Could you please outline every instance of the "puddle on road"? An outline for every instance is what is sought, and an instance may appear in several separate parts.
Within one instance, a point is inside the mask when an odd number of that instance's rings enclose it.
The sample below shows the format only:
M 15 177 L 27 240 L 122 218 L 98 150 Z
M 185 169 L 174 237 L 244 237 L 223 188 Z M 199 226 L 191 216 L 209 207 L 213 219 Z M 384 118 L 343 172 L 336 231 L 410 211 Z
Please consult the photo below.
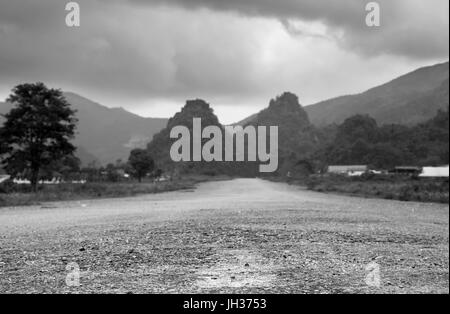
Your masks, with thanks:
M 228 288 L 240 288 L 245 287 L 249 288 L 266 287 L 270 287 L 276 279 L 274 272 L 277 268 L 275 265 L 269 263 L 268 260 L 254 252 L 243 250 L 229 250 L 223 252 L 223 259 L 213 267 L 199 270 L 196 274 L 199 279 L 194 284 L 201 289 Z

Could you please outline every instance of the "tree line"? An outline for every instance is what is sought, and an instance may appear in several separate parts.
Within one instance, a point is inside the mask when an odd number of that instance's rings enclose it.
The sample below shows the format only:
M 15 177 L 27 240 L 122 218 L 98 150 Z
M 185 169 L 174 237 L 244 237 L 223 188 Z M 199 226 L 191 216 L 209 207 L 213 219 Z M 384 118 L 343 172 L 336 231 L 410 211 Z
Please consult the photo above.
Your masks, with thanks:
M 379 126 L 375 120 L 367 115 L 357 115 L 349 118 L 340 125 L 331 126 L 321 131 L 329 135 L 314 156 L 325 164 L 345 165 L 358 164 L 365 164 L 377 169 L 388 169 L 401 165 L 424 166 L 449 165 L 449 112 L 448 107 L 446 111 L 440 110 L 433 119 L 421 124 L 413 126 L 408 126 L 392 124 Z

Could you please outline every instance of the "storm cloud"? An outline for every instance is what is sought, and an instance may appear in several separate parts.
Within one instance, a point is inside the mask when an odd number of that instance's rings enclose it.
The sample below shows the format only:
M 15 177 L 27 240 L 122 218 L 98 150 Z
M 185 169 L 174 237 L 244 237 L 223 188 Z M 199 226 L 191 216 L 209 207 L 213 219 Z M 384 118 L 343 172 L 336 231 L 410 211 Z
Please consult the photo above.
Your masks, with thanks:
M 173 5 L 191 9 L 207 8 L 214 11 L 220 11 L 231 12 L 247 16 L 265 17 L 278 19 L 287 29 L 292 28 L 289 21 L 318 21 L 327 26 L 327 30 L 341 44 L 368 54 L 380 54 L 385 53 L 396 54 L 413 58 L 419 58 L 440 57 L 448 55 L 449 18 L 448 16 L 449 2 L 445 0 L 380 0 L 376 1 L 381 7 L 382 28 L 373 28 L 365 27 L 366 5 L 372 1 L 352 0 L 336 1 L 322 0 L 183 0 L 128 0 L 131 2 L 145 4 Z
M 65 1 L 53 0 L 0 0 L 0 97 L 5 98 L 12 86 L 25 81 L 44 81 L 49 85 L 76 92 L 110 106 L 121 106 L 138 113 L 155 116 L 167 116 L 178 110 L 186 99 L 199 97 L 210 101 L 227 122 L 236 120 L 268 104 L 269 98 L 288 90 L 299 94 L 302 103 L 310 103 L 330 97 L 359 91 L 383 82 L 414 68 L 448 59 L 448 0 L 380 0 L 382 25 L 378 29 L 365 26 L 366 1 L 356 0 L 333 1 L 315 0 L 97 0 L 80 0 L 81 14 L 81 28 L 68 28 L 65 24 Z

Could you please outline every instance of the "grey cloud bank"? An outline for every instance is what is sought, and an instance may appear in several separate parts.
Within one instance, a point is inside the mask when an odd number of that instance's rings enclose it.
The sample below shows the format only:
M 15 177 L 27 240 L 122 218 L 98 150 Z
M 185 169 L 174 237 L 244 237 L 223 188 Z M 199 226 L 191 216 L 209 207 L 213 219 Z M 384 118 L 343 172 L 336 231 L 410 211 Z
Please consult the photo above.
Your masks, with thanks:
M 234 106 L 264 107 L 272 96 L 288 90 L 297 93 L 305 104 L 346 93 L 358 92 L 420 66 L 448 59 L 448 0 L 414 0 L 378 1 L 382 9 L 382 26 L 374 30 L 365 26 L 365 1 L 355 0 L 336 1 L 312 0 L 229 0 L 225 1 L 187 0 L 119 0 L 77 1 L 81 8 L 81 28 L 69 28 L 65 26 L 65 1 L 51 0 L 0 0 L 0 97 L 5 98 L 8 90 L 22 81 L 44 81 L 49 85 L 75 91 L 110 106 L 118 106 L 147 115 L 166 116 L 183 104 L 184 99 L 201 97 L 230 109 L 225 120 L 236 121 L 240 117 L 232 117 Z M 164 108 L 154 105 L 160 100 L 169 105 Z
M 440 57 L 448 55 L 449 50 L 447 41 L 449 21 L 448 16 L 449 2 L 445 0 L 380 0 L 376 1 L 382 9 L 383 28 L 374 30 L 364 26 L 366 4 L 372 1 L 350 0 L 338 1 L 318 0 L 189 0 L 127 0 L 132 3 L 170 5 L 192 9 L 207 8 L 214 11 L 232 12 L 248 16 L 276 18 L 286 25 L 285 20 L 296 19 L 307 21 L 319 21 L 327 25 L 329 33 L 339 33 L 341 36 L 335 36 L 335 40 L 341 40 L 343 44 L 357 49 L 364 53 L 374 54 L 387 53 L 397 54 L 415 58 Z

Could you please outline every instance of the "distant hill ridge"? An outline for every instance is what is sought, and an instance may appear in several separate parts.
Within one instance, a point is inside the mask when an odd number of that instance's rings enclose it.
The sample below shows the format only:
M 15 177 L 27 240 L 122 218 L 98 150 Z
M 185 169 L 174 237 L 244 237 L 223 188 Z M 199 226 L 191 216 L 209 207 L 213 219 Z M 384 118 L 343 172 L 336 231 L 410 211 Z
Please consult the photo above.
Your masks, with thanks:
M 347 118 L 353 115 L 360 114 L 368 114 L 377 120 L 378 124 L 390 124 L 395 123 L 409 125 L 417 124 L 428 120 L 435 116 L 438 109 L 446 109 L 449 105 L 449 62 L 421 68 L 400 77 L 380 86 L 368 90 L 360 94 L 339 97 L 324 101 L 305 107 L 306 110 L 312 122 L 318 126 L 322 126 L 334 123 L 341 123 Z
M 357 114 L 368 114 L 377 120 L 378 124 L 399 124 L 410 125 L 422 123 L 434 117 L 439 109 L 447 109 L 449 105 L 449 62 L 421 68 L 360 94 L 339 97 L 301 108 L 296 95 L 287 93 L 271 101 L 268 108 L 237 123 L 234 125 L 243 125 L 264 123 L 268 125 L 282 125 L 291 132 L 301 137 L 301 145 L 313 145 L 315 135 L 310 131 L 312 125 L 321 127 L 335 123 L 340 124 L 346 119 Z M 85 165 L 93 161 L 103 165 L 120 159 L 126 160 L 131 149 L 138 147 L 146 147 L 148 143 L 152 141 L 153 136 L 165 128 L 169 120 L 158 118 L 145 118 L 129 112 L 122 108 L 108 108 L 76 94 L 67 91 L 64 96 L 77 112 L 79 123 L 75 143 L 78 147 L 78 155 Z M 189 117 L 196 113 L 206 114 L 210 111 L 209 119 L 217 120 L 208 104 L 198 100 L 188 102 L 186 109 Z M 12 108 L 11 104 L 0 103 L 0 115 L 7 112 Z M 310 142 L 305 140 L 310 136 Z
M 449 63 L 447 62 L 418 69 L 377 87 L 372 88 L 360 94 L 342 96 L 323 101 L 313 105 L 309 105 L 304 108 L 313 124 L 320 127 L 332 124 L 340 124 L 346 119 L 357 114 L 367 114 L 376 119 L 379 124 L 394 124 L 413 125 L 424 122 L 434 117 L 439 109 L 447 110 L 449 103 Z M 247 125 L 257 118 L 257 114 L 253 114 L 234 125 Z
M 159 118 L 145 118 L 134 114 L 127 111 L 122 108 L 109 108 L 92 101 L 86 98 L 70 92 L 65 92 L 64 95 L 68 101 L 77 112 L 76 115 L 79 121 L 77 129 L 77 133 L 74 143 L 78 148 L 77 155 L 82 161 L 83 165 L 95 162 L 99 165 L 104 165 L 108 163 L 114 163 L 117 159 L 127 160 L 130 150 L 137 147 L 141 148 L 145 148 L 147 144 L 157 132 L 164 128 L 168 120 Z M 7 103 L 0 103 L 0 114 L 7 113 L 13 106 Z

